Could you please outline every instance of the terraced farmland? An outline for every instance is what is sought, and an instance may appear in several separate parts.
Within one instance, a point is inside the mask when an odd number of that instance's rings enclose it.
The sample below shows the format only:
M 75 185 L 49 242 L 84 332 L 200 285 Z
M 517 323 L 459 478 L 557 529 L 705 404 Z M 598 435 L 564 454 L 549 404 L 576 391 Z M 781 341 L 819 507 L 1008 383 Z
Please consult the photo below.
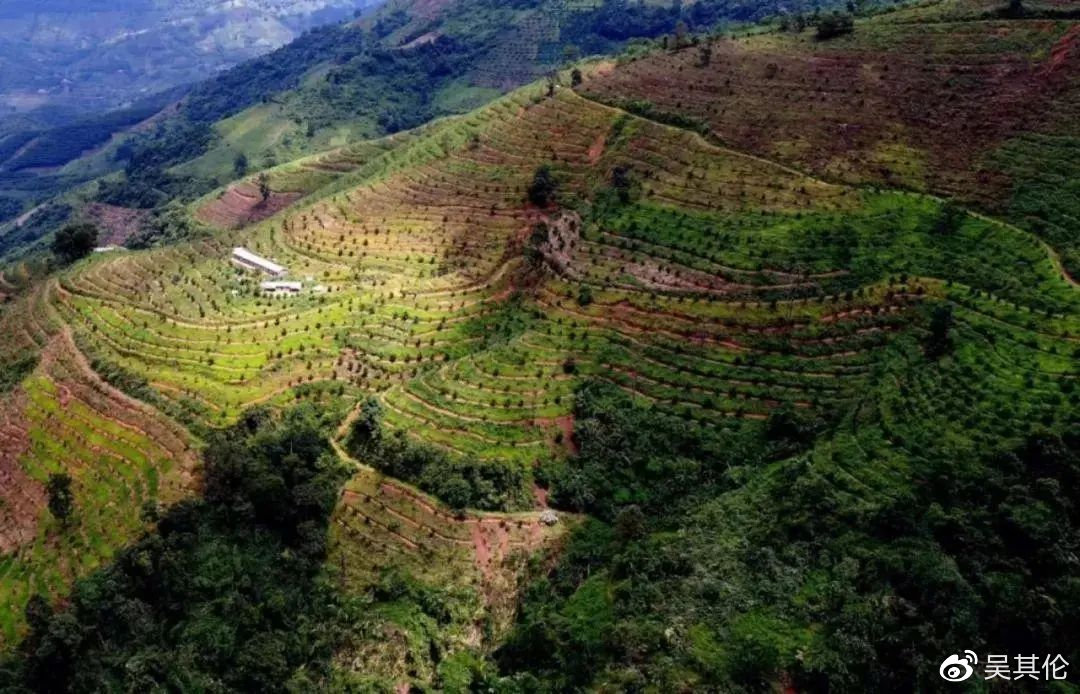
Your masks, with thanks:
M 191 491 L 195 460 L 189 434 L 156 411 L 109 386 L 94 372 L 73 341 L 71 329 L 55 320 L 46 302 L 49 288 L 42 288 L 19 306 L 25 313 L 9 312 L 4 318 L 8 328 L 6 349 L 38 352 L 39 365 L 5 401 L 0 467 L 3 483 L 0 493 L 0 547 L 5 555 L 0 563 L 0 599 L 12 609 L 4 611 L 0 629 L 4 642 L 11 643 L 21 627 L 21 607 L 33 593 L 64 594 L 73 579 L 103 564 L 117 547 L 133 539 L 144 527 L 139 514 L 146 505 L 171 504 Z M 73 480 L 75 516 L 70 529 L 45 513 L 45 483 L 51 473 L 67 472 Z
M 508 626 L 529 556 L 560 541 L 567 524 L 544 525 L 546 465 L 575 453 L 574 393 L 581 384 L 600 380 L 694 431 L 733 432 L 780 411 L 854 420 L 872 410 L 880 420 L 881 469 L 848 468 L 843 454 L 832 460 L 855 497 L 906 475 L 900 456 L 926 445 L 924 421 L 943 421 L 971 432 L 956 446 L 974 454 L 980 439 L 1003 436 L 1018 419 L 1057 427 L 1071 421 L 1079 404 L 1080 294 L 1055 252 L 1029 230 L 962 209 L 932 194 L 947 193 L 978 202 L 1004 185 L 1006 169 L 970 173 L 997 148 L 1054 148 L 1056 135 L 1020 135 L 1046 123 L 1018 106 L 1073 87 L 1046 66 L 1072 50 L 1062 22 L 972 22 L 956 49 L 927 27 L 909 28 L 901 14 L 859 24 L 857 38 L 818 46 L 777 35 L 714 43 L 709 67 L 696 66 L 698 51 L 662 52 L 620 66 L 595 65 L 581 92 L 532 84 L 468 115 L 432 123 L 420 131 L 345 148 L 271 170 L 266 201 L 252 179 L 199 202 L 192 214 L 218 230 L 208 237 L 152 250 L 98 255 L 14 295 L 0 315 L 3 359 L 39 353 L 40 362 L 0 409 L 4 600 L 20 607 L 35 590 L 61 594 L 66 580 L 95 566 L 140 529 L 139 509 L 148 499 L 170 502 L 193 490 L 194 437 L 235 421 L 246 408 L 330 395 L 354 407 L 377 401 L 388 433 L 467 461 L 508 467 L 522 482 L 496 515 L 453 510 L 415 488 L 421 479 L 391 480 L 359 460 L 334 513 L 328 571 L 356 593 L 395 566 L 456 592 L 442 649 L 477 643 Z M 282 264 L 305 287 L 296 295 L 270 295 L 258 287 L 263 278 L 228 262 L 237 245 Z M 60 468 L 75 477 L 80 524 L 61 529 L 44 510 L 43 480 Z M 389 678 L 431 679 L 406 664 L 422 661 L 388 616 L 378 669 Z M 944 309 L 955 351 L 939 371 L 914 368 Z M 722 141 L 631 113 L 613 104 L 665 118 L 633 101 L 646 97 L 661 109 L 705 119 Z M 937 98 L 941 112 L 908 114 L 901 101 L 951 79 L 966 86 L 961 99 Z M 1032 90 L 984 101 L 978 77 L 1023 74 Z M 340 654 L 341 667 L 359 671 L 371 664 L 370 640 Z M 984 110 L 1007 115 L 977 148 L 973 125 Z M 866 105 L 842 142 L 833 139 L 857 98 Z M 921 58 L 872 57 L 914 43 Z M 534 191 L 547 174 L 555 181 L 546 197 Z M 2 625 L 7 640 L 21 628 L 14 617 Z M 1016 155 L 1011 170 L 1038 168 Z M 916 138 L 942 124 L 957 130 Z M 1068 148 L 1056 160 L 1069 177 Z M 1033 58 L 1030 44 L 1053 48 Z M 343 457 L 348 418 L 337 445 Z
M 940 3 L 929 8 L 953 20 L 944 22 L 923 8 L 906 9 L 860 21 L 852 35 L 829 41 L 815 41 L 812 32 L 768 34 L 740 39 L 722 39 L 676 51 L 658 51 L 640 59 L 600 67 L 581 89 L 592 97 L 697 119 L 717 138 L 734 147 L 797 166 L 829 180 L 902 187 L 955 197 L 1001 214 L 1011 209 L 1013 219 L 1041 234 L 1064 254 L 1067 266 L 1076 275 L 1075 215 L 1051 192 L 1070 177 L 1068 165 L 1035 171 L 1027 163 L 1032 159 L 1060 161 L 1052 152 L 1077 135 L 1077 100 L 1080 95 L 1080 33 L 1072 20 L 992 18 L 992 9 L 959 2 L 951 12 Z M 1059 11 L 1076 5 L 1062 3 Z
M 452 653 L 473 647 L 508 628 L 514 615 L 516 597 L 530 557 L 542 552 L 565 533 L 565 525 L 545 526 L 538 513 L 477 515 L 449 512 L 437 501 L 363 466 L 343 490 L 341 502 L 332 520 L 330 555 L 326 563 L 347 589 L 360 592 L 379 581 L 387 570 L 400 571 L 445 592 L 450 609 L 449 624 L 424 629 L 440 652 Z M 370 614 L 373 633 L 344 648 L 336 657 L 341 670 L 393 682 L 433 680 L 434 673 L 426 670 L 430 657 L 429 646 L 409 631 L 409 620 L 420 616 L 387 609 Z
M 303 197 L 329 186 L 346 175 L 356 171 L 388 151 L 418 136 L 424 129 L 420 128 L 378 140 L 361 142 L 306 157 L 260 172 L 259 176 L 250 176 L 196 203 L 195 219 L 213 227 L 229 229 L 241 227 L 267 218 L 281 211 Z M 264 176 L 270 193 L 264 200 L 259 185 L 260 176 Z
M 552 215 L 522 204 L 524 188 L 537 161 L 550 161 L 559 170 L 567 196 L 587 197 L 597 173 L 615 166 L 637 166 L 648 173 L 649 198 L 657 204 L 720 213 L 840 210 L 858 205 L 856 194 L 732 154 L 725 154 L 681 131 L 640 121 L 565 92 L 533 104 L 529 93 L 519 93 L 471 117 L 448 122 L 416 143 L 394 149 L 367 181 L 240 234 L 145 254 L 129 254 L 104 263 L 89 263 L 63 279 L 58 290 L 59 310 L 90 337 L 99 355 L 147 378 L 168 399 L 204 402 L 203 416 L 224 421 L 242 409 L 303 383 L 331 380 L 380 393 L 392 424 L 454 451 L 529 463 L 547 452 L 570 405 L 568 360 L 582 358 L 581 374 L 596 368 L 582 353 L 602 351 L 612 339 L 632 353 L 639 349 L 625 339 L 663 324 L 674 340 L 693 333 L 686 323 L 730 313 L 727 304 L 705 305 L 697 297 L 684 316 L 668 313 L 668 305 L 688 297 L 644 297 L 634 282 L 599 297 L 591 310 L 564 305 L 558 280 L 520 304 L 521 321 L 505 316 L 505 299 L 519 292 L 523 245 L 531 227 Z M 325 294 L 283 299 L 264 299 L 222 258 L 240 240 L 327 288 Z M 748 271 L 741 298 L 799 284 L 783 273 Z M 600 272 L 597 259 L 576 255 L 564 270 L 574 278 L 578 262 L 590 273 Z M 489 322 L 512 321 L 517 334 L 493 341 Z M 700 334 L 702 346 L 732 351 L 721 335 Z M 674 172 L 700 165 L 700 174 L 683 177 Z M 802 283 L 809 293 L 823 278 L 807 277 Z M 604 311 L 608 303 L 626 303 L 624 311 Z M 540 132 L 556 133 L 555 141 L 538 136 Z M 617 129 L 617 142 L 605 141 Z

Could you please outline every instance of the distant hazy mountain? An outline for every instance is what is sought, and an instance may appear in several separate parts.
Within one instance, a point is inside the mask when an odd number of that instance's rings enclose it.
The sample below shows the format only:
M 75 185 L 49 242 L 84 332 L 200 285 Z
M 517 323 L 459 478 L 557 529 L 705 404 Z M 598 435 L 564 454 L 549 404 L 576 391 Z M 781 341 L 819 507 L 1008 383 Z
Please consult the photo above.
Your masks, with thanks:
M 4 0 L 0 5 L 0 118 L 33 111 L 44 122 L 59 120 L 63 115 L 119 106 L 134 99 L 179 84 L 198 81 L 225 68 L 288 43 L 306 29 L 344 18 L 378 0 Z

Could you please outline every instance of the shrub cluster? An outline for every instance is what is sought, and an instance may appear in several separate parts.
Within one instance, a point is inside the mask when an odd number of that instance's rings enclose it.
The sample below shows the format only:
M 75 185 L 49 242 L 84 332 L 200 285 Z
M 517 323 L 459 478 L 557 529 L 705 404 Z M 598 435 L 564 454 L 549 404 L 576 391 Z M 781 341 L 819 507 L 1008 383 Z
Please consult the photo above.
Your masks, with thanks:
M 327 521 L 345 473 L 333 453 L 313 408 L 302 406 L 280 417 L 263 410 L 248 412 L 237 425 L 211 436 L 205 457 L 205 497 L 180 503 L 157 520 L 156 530 L 119 553 L 109 566 L 76 583 L 69 604 L 55 609 L 43 596 L 33 598 L 26 609 L 30 631 L 15 657 L 0 665 L 0 689 L 7 691 L 131 691 L 135 690 L 266 691 L 306 690 L 312 678 L 324 675 L 339 637 L 338 596 L 318 575 L 325 555 Z M 158 515 L 152 504 L 144 512 L 149 521 Z
M 390 476 L 416 484 L 419 488 L 439 498 L 454 509 L 502 510 L 520 505 L 524 494 L 525 474 L 521 467 L 495 460 L 491 461 L 452 456 L 441 448 L 409 439 L 401 429 L 388 434 L 383 430 L 381 404 L 370 398 L 362 407 L 361 414 L 353 424 L 346 444 L 351 454 Z

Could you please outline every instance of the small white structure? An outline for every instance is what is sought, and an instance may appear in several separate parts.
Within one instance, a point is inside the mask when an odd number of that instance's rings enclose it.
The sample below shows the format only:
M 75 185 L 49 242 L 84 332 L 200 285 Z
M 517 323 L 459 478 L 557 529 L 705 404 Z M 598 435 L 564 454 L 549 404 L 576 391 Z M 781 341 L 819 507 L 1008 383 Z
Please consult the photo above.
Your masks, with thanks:
M 232 262 L 237 265 L 245 269 L 261 271 L 275 277 L 280 277 L 286 273 L 286 268 L 256 254 L 242 247 L 235 247 L 232 252 Z
M 297 281 L 265 281 L 260 284 L 260 288 L 263 292 L 275 294 L 299 294 L 302 289 L 302 283 Z
M 96 247 L 92 250 L 96 253 L 106 253 L 121 250 L 121 246 L 113 245 L 104 246 Z

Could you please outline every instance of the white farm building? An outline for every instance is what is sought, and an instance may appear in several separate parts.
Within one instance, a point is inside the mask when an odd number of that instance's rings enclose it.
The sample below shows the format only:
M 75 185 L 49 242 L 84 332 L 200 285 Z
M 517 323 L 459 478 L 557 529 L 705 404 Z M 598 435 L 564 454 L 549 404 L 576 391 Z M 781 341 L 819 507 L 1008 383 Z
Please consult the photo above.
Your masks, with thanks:
M 275 277 L 279 277 L 283 275 L 287 272 L 286 268 L 256 254 L 242 247 L 235 247 L 232 252 L 232 262 L 237 265 L 245 269 L 261 271 Z
M 265 281 L 260 284 L 260 288 L 263 292 L 275 294 L 297 294 L 301 292 L 302 288 L 302 283 L 297 281 Z

